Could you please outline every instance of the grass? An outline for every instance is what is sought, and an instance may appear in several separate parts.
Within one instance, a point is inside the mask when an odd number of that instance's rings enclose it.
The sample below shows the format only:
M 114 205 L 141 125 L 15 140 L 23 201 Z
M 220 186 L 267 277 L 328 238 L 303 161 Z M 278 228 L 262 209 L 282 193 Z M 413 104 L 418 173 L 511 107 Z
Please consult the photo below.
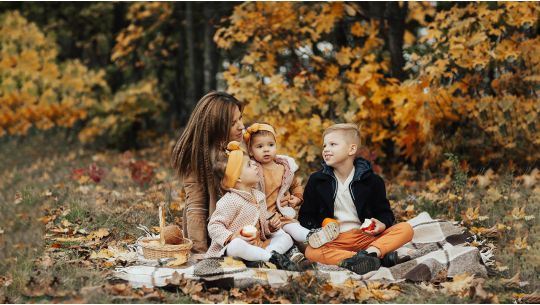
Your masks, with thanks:
M 184 202 L 180 183 L 173 174 L 169 159 L 170 151 L 175 143 L 175 137 L 160 138 L 148 148 L 132 153 L 133 160 L 146 160 L 156 174 L 152 182 L 141 185 L 133 181 L 122 165 L 123 153 L 111 150 L 86 150 L 67 145 L 61 136 L 40 134 L 26 139 L 4 143 L 0 152 L 0 226 L 0 300 L 13 303 L 48 303 L 52 302 L 87 303 L 146 303 L 164 301 L 160 297 L 123 299 L 136 293 L 146 296 L 153 296 L 139 289 L 116 291 L 106 288 L 89 291 L 82 288 L 119 283 L 112 275 L 113 265 L 108 265 L 105 260 L 89 259 L 90 255 L 111 246 L 123 248 L 144 233 L 135 227 L 140 224 L 151 228 L 158 225 L 157 206 L 165 205 L 167 222 L 181 224 L 181 213 Z M 458 221 L 473 233 L 499 225 L 504 227 L 499 237 L 489 238 L 486 242 L 496 244 L 496 264 L 492 269 L 492 276 L 482 284 L 486 292 L 496 294 L 501 303 L 519 302 L 521 296 L 540 289 L 540 226 L 540 189 L 536 182 L 540 177 L 535 169 L 508 169 L 502 167 L 493 172 L 488 169 L 477 175 L 456 173 L 459 169 L 453 159 L 443 164 L 441 172 L 431 173 L 429 179 L 422 178 L 422 174 L 405 170 L 396 177 L 386 180 L 388 197 L 392 202 L 398 219 L 404 221 L 425 210 L 433 217 Z M 330 297 L 324 293 L 326 284 L 313 282 L 309 285 L 301 279 L 292 279 L 288 286 L 275 290 L 266 289 L 265 293 L 276 298 L 281 297 L 295 303 L 339 302 L 344 303 L 358 303 L 357 299 L 347 298 L 346 289 Z M 438 290 L 431 292 L 421 288 L 418 283 L 401 283 L 401 295 L 388 300 L 369 298 L 363 303 L 468 303 L 473 300 L 466 296 L 449 295 Z M 88 168 L 92 162 L 105 170 L 102 181 L 81 184 L 69 176 L 73 170 Z M 202 300 L 174 289 L 159 289 L 168 303 L 189 303 Z M 101 229 L 107 229 L 108 235 L 89 241 L 57 241 L 52 238 L 91 235 Z M 253 296 L 254 301 L 269 302 L 262 297 L 259 286 L 240 293 Z M 75 230 L 86 230 L 84 234 L 54 235 L 53 230 L 60 227 Z M 510 278 L 518 273 L 522 286 L 506 287 L 501 280 Z M 235 300 L 233 292 L 221 292 Z M 404 212 L 409 205 L 415 205 L 412 211 Z M 204 298 L 213 293 L 204 291 Z M 41 143 L 38 150 L 34 143 Z

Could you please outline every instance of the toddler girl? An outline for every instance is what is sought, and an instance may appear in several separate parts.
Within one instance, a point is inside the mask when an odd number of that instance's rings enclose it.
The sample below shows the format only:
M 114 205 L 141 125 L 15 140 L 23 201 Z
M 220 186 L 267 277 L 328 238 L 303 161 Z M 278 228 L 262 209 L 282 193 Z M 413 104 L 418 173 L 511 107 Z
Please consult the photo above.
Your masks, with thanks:
M 257 267 L 263 262 L 270 262 L 282 269 L 297 270 L 297 266 L 283 255 L 294 243 L 289 235 L 284 234 L 270 238 L 266 238 L 281 227 L 279 218 L 268 219 L 264 193 L 251 188 L 258 180 L 257 171 L 249 157 L 241 147 L 239 142 L 233 141 L 228 144 L 226 155 L 222 153 L 217 156 L 213 168 L 216 183 L 222 191 L 227 192 L 217 203 L 215 211 L 212 215 L 208 227 L 209 237 L 213 240 L 204 258 L 219 257 L 223 255 L 236 257 L 248 261 L 245 266 L 252 267 Z M 251 224 L 257 228 L 257 233 L 251 237 L 247 237 L 240 235 L 243 227 Z
M 293 159 L 287 156 L 277 155 L 277 146 L 274 127 L 267 123 L 262 122 L 252 124 L 246 131 L 243 136 L 253 160 L 256 162 L 259 179 L 256 188 L 266 194 L 267 211 L 269 215 L 275 215 L 272 219 L 279 217 L 283 231 L 276 232 L 273 236 L 287 233 L 298 242 L 307 242 L 314 248 L 318 248 L 326 243 L 335 240 L 339 234 L 339 226 L 335 223 L 331 223 L 321 228 L 309 230 L 301 226 L 295 218 L 296 214 L 294 207 L 301 205 L 303 196 L 302 188 L 299 182 L 294 178 L 294 174 L 298 167 Z M 304 257 L 295 245 L 285 255 L 292 261 L 298 264 Z

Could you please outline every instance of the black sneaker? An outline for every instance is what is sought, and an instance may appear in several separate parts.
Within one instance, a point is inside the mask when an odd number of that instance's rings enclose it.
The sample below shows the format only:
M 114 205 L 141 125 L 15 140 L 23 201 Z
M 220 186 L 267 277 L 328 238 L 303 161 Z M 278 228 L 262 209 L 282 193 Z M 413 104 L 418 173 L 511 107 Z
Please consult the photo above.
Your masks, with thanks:
M 381 259 L 381 263 L 383 267 L 385 267 L 389 268 L 394 266 L 398 264 L 399 260 L 398 259 L 398 255 L 396 251 L 393 251 L 388 253 Z
M 333 241 L 338 237 L 339 233 L 339 224 L 335 223 L 336 222 L 332 222 L 321 228 L 311 229 L 307 235 L 306 239 L 309 244 L 312 248 L 318 248 L 329 242 Z
M 392 252 L 387 253 L 384 257 L 380 259 L 381 263 L 382 266 L 385 267 L 389 268 L 394 266 L 398 264 L 398 255 L 396 251 L 392 251 Z M 357 258 L 364 256 L 377 257 L 377 254 L 372 252 L 368 253 L 368 252 L 364 250 L 360 250 L 352 257 Z
M 296 264 L 298 264 L 305 259 L 305 257 L 300 251 L 296 245 L 293 245 L 285 254 L 286 257 L 292 262 Z
M 375 253 L 375 257 L 368 253 L 364 250 L 360 250 L 357 254 L 350 258 L 342 260 L 338 264 L 338 266 L 352 271 L 360 275 L 362 275 L 372 271 L 378 270 L 381 266 L 381 261 L 377 258 Z
M 298 271 L 299 268 L 298 268 L 297 264 L 294 263 L 289 260 L 286 256 L 275 251 L 272 251 L 271 257 L 269 261 L 269 262 L 273 264 L 279 269 L 281 269 L 291 271 Z

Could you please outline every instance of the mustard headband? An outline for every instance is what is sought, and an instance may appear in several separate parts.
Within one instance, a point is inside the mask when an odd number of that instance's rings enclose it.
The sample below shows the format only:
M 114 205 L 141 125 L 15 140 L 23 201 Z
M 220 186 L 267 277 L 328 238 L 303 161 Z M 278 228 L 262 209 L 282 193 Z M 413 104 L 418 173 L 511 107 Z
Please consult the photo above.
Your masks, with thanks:
M 240 143 L 236 141 L 231 141 L 227 146 L 227 150 L 226 152 L 229 157 L 225 172 L 225 177 L 224 182 L 226 187 L 231 188 L 235 185 L 240 175 L 242 169 L 243 153 L 245 150 L 240 147 Z
M 275 131 L 273 127 L 267 124 L 263 124 L 255 123 L 248 127 L 247 129 L 243 136 L 244 141 L 246 142 L 249 148 L 250 144 L 251 135 L 261 130 L 267 131 L 271 132 L 276 138 L 276 134 Z

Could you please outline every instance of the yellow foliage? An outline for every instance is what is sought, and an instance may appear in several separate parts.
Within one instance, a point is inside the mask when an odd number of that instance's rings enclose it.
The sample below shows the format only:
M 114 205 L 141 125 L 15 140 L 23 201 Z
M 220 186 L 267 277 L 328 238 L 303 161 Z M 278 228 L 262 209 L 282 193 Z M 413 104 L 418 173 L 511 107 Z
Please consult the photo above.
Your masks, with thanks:
M 374 20 L 351 23 L 349 28 L 352 39 L 363 39 L 354 46 L 339 46 L 325 42 L 324 35 L 334 29 L 342 18 L 353 15 L 355 6 L 339 2 L 320 2 L 307 5 L 295 2 L 246 2 L 237 6 L 230 20 L 230 26 L 218 30 L 214 39 L 220 48 L 230 49 L 238 45 L 245 47 L 246 53 L 239 69 L 232 66 L 222 74 L 229 92 L 250 103 L 245 112 L 246 121 L 265 120 L 277 127 L 279 151 L 297 159 L 303 172 L 313 172 L 320 160 L 321 133 L 326 127 L 339 122 L 353 122 L 362 125 L 363 143 L 373 149 L 381 149 L 386 141 L 393 141 L 402 155 L 412 162 L 427 156 L 425 165 L 438 166 L 445 158 L 442 152 L 466 149 L 481 162 L 502 157 L 506 151 L 529 161 L 539 157 L 540 134 L 538 92 L 540 82 L 537 73 L 540 63 L 540 39 L 534 33 L 540 7 L 537 2 L 524 2 L 491 4 L 478 2 L 440 12 L 428 23 L 425 18 L 437 12 L 428 2 L 410 2 L 407 20 L 415 20 L 426 26 L 427 34 L 419 39 L 407 32 L 404 37 L 407 44 L 426 45 L 422 54 L 411 53 L 405 66 L 414 77 L 401 83 L 390 76 L 390 57 L 382 55 L 385 43 L 379 36 L 379 24 Z M 287 65 L 275 58 L 287 59 Z M 319 48 L 322 53 L 313 53 L 314 48 Z
M 5 13 L 1 18 L 0 31 L 0 136 L 9 133 L 15 135 L 25 135 L 30 127 L 35 126 L 40 129 L 48 129 L 56 125 L 62 127 L 72 127 L 77 120 L 86 119 L 89 107 L 97 103 L 92 88 L 96 86 L 107 90 L 107 84 L 103 78 L 105 74 L 104 70 L 96 71 L 91 71 L 78 60 L 68 60 L 58 66 L 56 62 L 58 47 L 52 38 L 46 36 L 34 23 L 30 23 L 17 11 Z

